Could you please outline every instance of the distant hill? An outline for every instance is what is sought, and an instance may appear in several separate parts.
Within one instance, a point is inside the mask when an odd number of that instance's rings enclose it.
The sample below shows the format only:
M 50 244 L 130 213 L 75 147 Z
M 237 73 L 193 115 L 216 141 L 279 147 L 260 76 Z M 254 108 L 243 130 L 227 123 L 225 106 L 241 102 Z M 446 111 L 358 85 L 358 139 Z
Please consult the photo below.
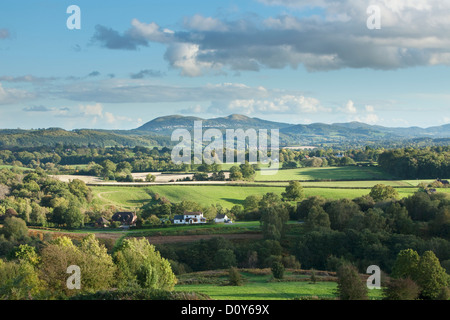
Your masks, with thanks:
M 194 121 L 202 121 L 203 128 L 232 129 L 278 129 L 292 126 L 291 124 L 281 123 L 264 120 L 256 118 L 251 118 L 244 115 L 233 114 L 229 116 L 210 119 L 204 119 L 196 117 L 187 117 L 178 115 L 168 116 L 157 118 L 136 129 L 137 132 L 151 132 L 163 135 L 171 135 L 174 130 L 180 128 L 189 129 L 193 128 Z
M 153 120 L 134 130 L 136 134 L 147 132 L 152 132 L 156 134 L 170 136 L 175 129 L 185 128 L 191 131 L 193 128 L 194 121 L 203 121 L 203 129 L 212 128 L 217 128 L 222 130 L 229 129 L 280 129 L 280 139 L 282 145 L 347 145 L 391 143 L 395 144 L 419 138 L 425 139 L 442 139 L 450 138 L 450 124 L 423 129 L 418 127 L 402 128 L 392 128 L 356 122 L 327 124 L 319 123 L 307 124 L 309 125 L 282 123 L 248 117 L 243 115 L 234 114 L 227 117 L 223 117 L 210 119 L 204 119 L 196 117 L 187 117 L 178 115 L 162 117 Z M 427 140 L 424 143 L 431 143 Z
M 197 117 L 176 115 L 160 117 L 150 121 L 138 128 L 131 130 L 88 130 L 82 129 L 69 131 L 59 128 L 32 130 L 8 129 L 0 130 L 0 148 L 51 146 L 58 144 L 110 146 L 169 146 L 174 144 L 170 140 L 173 130 L 180 129 L 193 130 L 194 121 L 202 121 L 203 129 L 216 128 L 223 132 L 227 129 L 268 129 L 280 129 L 280 146 L 300 146 L 305 145 L 326 147 L 330 146 L 346 148 L 368 145 L 381 145 L 386 147 L 436 145 L 450 145 L 450 124 L 425 128 L 414 127 L 404 128 L 393 128 L 356 122 L 327 124 L 322 123 L 304 124 L 293 124 L 270 121 L 236 114 L 230 116 L 207 119 Z

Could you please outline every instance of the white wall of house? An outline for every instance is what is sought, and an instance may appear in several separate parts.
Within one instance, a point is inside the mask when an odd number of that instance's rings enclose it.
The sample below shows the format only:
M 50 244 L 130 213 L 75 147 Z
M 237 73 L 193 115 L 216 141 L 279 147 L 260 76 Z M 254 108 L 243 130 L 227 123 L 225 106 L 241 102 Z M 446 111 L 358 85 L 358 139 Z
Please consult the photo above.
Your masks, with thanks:
M 207 222 L 202 213 L 198 215 L 185 215 L 183 216 L 183 220 L 174 220 L 174 224 L 203 224 Z
M 216 218 L 213 220 L 217 223 L 224 223 L 228 222 L 227 223 L 231 222 L 231 219 L 225 215 L 226 216 L 222 219 Z

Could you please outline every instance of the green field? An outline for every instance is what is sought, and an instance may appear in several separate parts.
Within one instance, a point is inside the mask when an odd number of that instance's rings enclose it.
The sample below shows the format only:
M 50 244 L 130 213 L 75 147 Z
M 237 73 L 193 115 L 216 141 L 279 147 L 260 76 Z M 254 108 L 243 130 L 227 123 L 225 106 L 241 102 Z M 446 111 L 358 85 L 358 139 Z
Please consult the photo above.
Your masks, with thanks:
M 17 169 L 23 171 L 29 170 L 33 171 L 35 169 L 30 168 L 22 167 L 7 165 L 0 165 L 0 169 L 5 169 L 3 168 L 10 169 Z
M 196 202 L 203 206 L 207 206 L 215 204 L 219 204 L 226 208 L 230 208 L 237 204 L 242 204 L 246 197 L 253 195 L 264 195 L 265 193 L 272 192 L 280 195 L 286 189 L 282 186 L 258 186 L 210 185 L 157 185 L 153 186 L 140 187 L 118 186 L 99 186 L 91 187 L 97 203 L 101 205 L 113 205 L 129 209 L 140 207 L 151 200 L 151 193 L 157 193 L 173 202 L 180 202 L 184 200 L 191 200 Z M 304 187 L 304 193 L 306 197 L 313 196 L 321 196 L 327 199 L 339 199 L 346 198 L 353 199 L 361 196 L 366 195 L 370 192 L 370 188 L 353 189 L 348 186 L 344 188 L 336 188 L 324 186 L 322 187 Z M 396 188 L 402 198 L 413 194 L 418 189 L 410 187 Z M 442 189 L 449 193 L 450 189 Z
M 300 168 L 296 169 L 280 170 L 273 175 L 263 175 L 261 171 L 257 171 L 255 181 L 284 181 L 299 180 L 303 181 L 320 180 L 328 181 L 329 180 L 389 180 L 394 178 L 389 174 L 377 167 L 370 167 L 346 166 L 347 167 Z
M 277 281 L 273 279 L 271 274 L 254 274 L 247 272 L 241 272 L 242 275 L 246 282 L 241 286 L 232 286 L 226 285 L 227 279 L 226 275 L 209 280 L 211 283 L 200 274 L 195 274 L 191 277 L 195 279 L 201 278 L 205 283 L 199 284 L 182 284 L 176 285 L 175 290 L 178 291 L 197 292 L 205 294 L 215 300 L 285 300 L 309 297 L 316 297 L 324 299 L 336 299 L 335 291 L 337 287 L 336 281 L 320 281 L 313 283 L 309 281 L 309 276 L 301 275 L 295 275 L 290 272 L 286 272 L 285 277 L 286 281 Z M 370 299 L 381 299 L 381 290 L 370 290 L 369 295 Z M 183 275 L 181 279 L 186 279 L 191 275 Z

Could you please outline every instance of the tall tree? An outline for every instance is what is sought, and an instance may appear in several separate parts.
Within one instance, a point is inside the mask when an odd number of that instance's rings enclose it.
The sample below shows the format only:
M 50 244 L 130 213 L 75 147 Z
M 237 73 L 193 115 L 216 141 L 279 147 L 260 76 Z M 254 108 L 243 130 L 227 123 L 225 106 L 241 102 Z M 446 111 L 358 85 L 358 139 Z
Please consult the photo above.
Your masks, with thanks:
M 343 264 L 339 269 L 337 273 L 338 279 L 337 283 L 338 283 L 337 291 L 338 295 L 341 300 L 368 300 L 368 290 L 366 284 L 362 280 L 358 273 L 357 269 L 353 266 L 348 264 Z

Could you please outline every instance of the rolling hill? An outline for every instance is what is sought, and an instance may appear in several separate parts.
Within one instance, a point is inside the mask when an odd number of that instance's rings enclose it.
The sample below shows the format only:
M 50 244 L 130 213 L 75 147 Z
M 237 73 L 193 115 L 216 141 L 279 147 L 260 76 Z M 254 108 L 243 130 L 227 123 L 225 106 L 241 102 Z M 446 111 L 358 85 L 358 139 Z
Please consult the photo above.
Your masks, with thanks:
M 172 132 L 177 129 L 193 130 L 194 121 L 202 121 L 203 129 L 216 128 L 223 132 L 227 129 L 268 129 L 280 129 L 280 146 L 301 146 L 301 145 L 352 147 L 368 145 L 398 146 L 405 145 L 431 145 L 435 144 L 446 145 L 450 144 L 450 124 L 425 128 L 414 127 L 404 128 L 392 128 L 356 122 L 328 124 L 321 123 L 305 124 L 294 124 L 275 122 L 236 114 L 210 119 L 177 115 L 165 116 L 154 119 L 133 130 L 90 130 L 82 129 L 69 131 L 59 128 L 55 128 L 32 130 L 0 130 L 0 148 L 51 146 L 59 144 L 74 145 L 94 145 L 103 147 L 114 146 L 169 146 L 175 144 L 170 141 Z

